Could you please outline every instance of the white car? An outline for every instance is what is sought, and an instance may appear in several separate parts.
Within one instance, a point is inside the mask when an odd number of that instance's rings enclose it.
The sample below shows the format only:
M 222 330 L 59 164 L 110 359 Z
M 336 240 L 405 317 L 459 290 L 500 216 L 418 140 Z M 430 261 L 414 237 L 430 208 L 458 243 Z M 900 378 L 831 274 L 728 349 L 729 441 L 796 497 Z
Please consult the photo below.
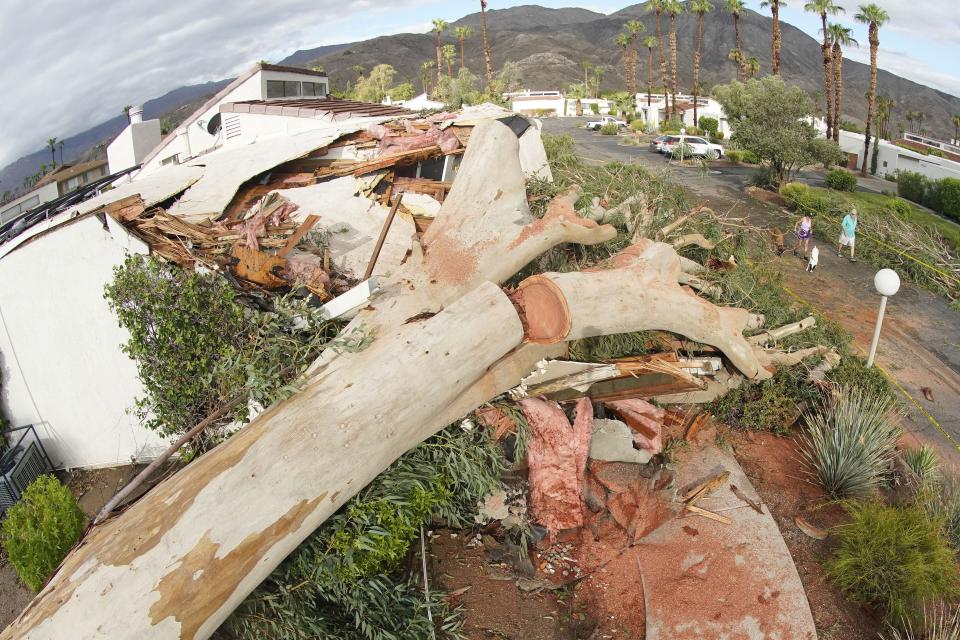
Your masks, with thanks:
M 701 157 L 710 160 L 715 160 L 724 157 L 724 150 L 721 145 L 712 143 L 702 137 L 692 136 L 670 136 L 660 145 L 660 151 L 667 155 L 673 155 L 679 144 L 685 144 L 691 155 L 695 157 Z
M 619 120 L 612 116 L 602 116 L 599 120 L 589 121 L 585 126 L 586 129 L 595 131 L 599 131 L 602 126 L 609 124 L 614 124 L 620 127 L 626 127 L 627 125 L 626 121 Z

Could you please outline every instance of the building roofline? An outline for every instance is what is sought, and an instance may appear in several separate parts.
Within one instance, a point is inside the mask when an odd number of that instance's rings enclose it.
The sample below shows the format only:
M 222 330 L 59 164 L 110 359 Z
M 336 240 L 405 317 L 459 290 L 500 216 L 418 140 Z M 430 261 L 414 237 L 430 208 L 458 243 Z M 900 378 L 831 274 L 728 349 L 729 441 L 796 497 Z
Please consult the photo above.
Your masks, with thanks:
M 261 63 L 257 63 L 230 83 L 190 115 L 177 127 L 165 136 L 157 146 L 142 161 L 141 166 L 145 166 L 164 150 L 181 132 L 186 130 L 205 112 L 213 107 L 232 91 L 261 71 L 274 71 L 295 73 L 327 78 L 325 73 L 294 67 Z

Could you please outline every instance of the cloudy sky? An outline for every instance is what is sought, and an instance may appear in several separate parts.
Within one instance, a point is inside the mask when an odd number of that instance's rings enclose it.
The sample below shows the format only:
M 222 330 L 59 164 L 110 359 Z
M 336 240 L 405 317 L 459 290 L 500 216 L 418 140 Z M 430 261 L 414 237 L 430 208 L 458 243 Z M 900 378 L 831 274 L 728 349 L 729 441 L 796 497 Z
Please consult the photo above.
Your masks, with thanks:
M 113 0 L 0 0 L 0 52 L 5 61 L 7 97 L 0 105 L 0 166 L 44 146 L 49 137 L 67 138 L 120 112 L 123 105 L 141 103 L 182 85 L 232 77 L 259 59 L 278 60 L 298 49 L 359 40 L 385 34 L 428 31 L 431 18 L 441 17 L 451 21 L 479 9 L 475 0 L 230 0 L 143 0 L 136 2 Z M 876 0 L 892 17 L 881 36 L 880 67 L 960 96 L 960 72 L 955 68 L 960 55 L 960 13 L 951 0 Z M 579 6 L 606 14 L 633 3 L 614 4 L 606 0 L 525 0 L 549 7 Z M 817 37 L 818 19 L 802 11 L 802 0 L 795 0 L 782 10 L 782 18 Z M 850 58 L 868 61 L 866 29 L 852 22 L 855 1 L 838 0 L 850 8 L 843 21 L 854 27 L 862 48 L 849 51 Z M 507 0 L 487 0 L 494 10 L 524 3 Z M 759 0 L 747 0 L 751 8 L 759 10 Z

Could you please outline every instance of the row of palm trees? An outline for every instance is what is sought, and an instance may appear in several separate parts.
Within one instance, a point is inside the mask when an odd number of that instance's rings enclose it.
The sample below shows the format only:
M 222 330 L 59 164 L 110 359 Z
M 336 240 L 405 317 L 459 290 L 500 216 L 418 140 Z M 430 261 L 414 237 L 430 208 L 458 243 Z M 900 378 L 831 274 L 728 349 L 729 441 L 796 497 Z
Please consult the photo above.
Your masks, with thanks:
M 449 26 L 447 22 L 441 19 L 434 19 L 432 22 L 435 39 L 437 79 L 438 85 L 442 80 L 442 58 L 447 60 L 448 74 L 452 78 L 452 63 L 456 55 L 456 49 L 451 45 L 441 45 L 441 35 Z M 486 73 L 487 87 L 489 88 L 493 82 L 493 68 L 488 33 L 486 10 L 487 6 L 486 0 L 480 0 L 482 41 Z M 465 54 L 465 42 L 467 38 L 473 36 L 475 32 L 470 26 L 460 26 L 453 29 L 454 34 L 459 41 L 460 63 L 460 69 L 466 69 Z M 428 68 L 425 62 L 422 70 L 426 71 Z

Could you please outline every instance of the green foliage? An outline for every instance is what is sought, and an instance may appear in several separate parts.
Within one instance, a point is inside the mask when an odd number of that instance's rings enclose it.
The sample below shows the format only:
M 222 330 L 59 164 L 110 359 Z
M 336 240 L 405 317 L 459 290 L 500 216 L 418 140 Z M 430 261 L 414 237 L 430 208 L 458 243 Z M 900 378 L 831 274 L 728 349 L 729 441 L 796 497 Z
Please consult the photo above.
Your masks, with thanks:
M 923 175 L 917 172 L 903 171 L 897 171 L 897 188 L 899 196 L 922 205 L 926 200 L 926 193 L 929 186 L 929 180 Z
M 609 122 L 602 125 L 599 131 L 601 135 L 618 135 L 619 131 L 619 127 L 616 123 Z
M 716 137 L 719 129 L 719 121 L 715 118 L 705 116 L 698 119 L 698 125 L 700 129 L 710 134 L 711 137 Z
M 949 604 L 941 604 L 937 606 L 924 606 L 922 622 L 917 623 L 916 628 L 911 621 L 905 621 L 905 628 L 901 629 L 890 625 L 889 634 L 880 634 L 880 640 L 960 640 L 960 608 L 953 605 L 952 612 Z
M 589 104 L 591 112 L 595 115 L 598 115 L 600 111 L 599 110 L 599 104 L 595 102 L 593 102 Z
M 669 120 L 663 121 L 660 122 L 660 129 L 662 133 L 679 134 L 680 130 L 684 125 L 678 118 L 674 117 Z
M 926 206 L 955 220 L 960 221 L 960 179 L 950 178 L 944 178 L 932 182 L 928 192 Z
M 798 87 L 788 86 L 778 76 L 768 76 L 760 80 L 750 80 L 745 84 L 737 82 L 715 87 L 713 93 L 724 109 L 734 131 L 731 140 L 740 148 L 752 151 L 772 170 L 772 184 L 777 185 L 789 179 L 793 173 L 806 166 L 818 163 L 833 163 L 839 155 L 835 143 L 818 140 L 816 130 L 807 118 L 816 112 L 815 106 L 807 93 Z
M 853 192 L 856 190 L 857 182 L 856 176 L 852 173 L 843 169 L 834 169 L 827 174 L 825 181 L 828 188 L 838 191 Z
M 394 101 L 404 101 L 413 98 L 415 94 L 415 88 L 411 82 L 403 82 L 391 88 L 387 91 L 387 95 Z
M 192 272 L 139 255 L 129 255 L 123 264 L 114 268 L 114 280 L 105 287 L 105 299 L 131 337 L 122 350 L 137 363 L 139 376 L 147 395 L 136 400 L 136 412 L 148 428 L 156 430 L 163 436 L 172 436 L 188 429 L 230 399 L 236 386 L 228 383 L 226 390 L 212 379 L 212 372 L 228 352 L 240 349 L 245 331 L 245 320 L 242 308 L 236 301 L 233 288 L 219 276 Z
M 397 640 L 430 638 L 430 632 L 426 617 L 426 601 L 413 581 L 402 577 L 402 564 L 419 532 L 420 525 L 432 516 L 445 519 L 454 528 L 469 524 L 479 500 L 499 486 L 499 477 L 507 465 L 501 450 L 485 430 L 451 426 L 405 454 L 317 530 L 241 605 L 228 622 L 238 640 L 258 639 Z M 460 619 L 456 612 L 436 599 L 432 603 L 434 617 L 445 620 L 437 638 L 459 638 Z
M 854 133 L 864 134 L 864 126 L 858 124 L 854 122 L 845 120 L 841 120 L 839 126 L 840 129 L 846 131 Z
M 646 123 L 641 119 L 635 119 L 630 122 L 629 126 L 630 130 L 636 133 L 640 133 L 644 132 L 646 127 Z
M 935 480 L 939 472 L 939 459 L 935 450 L 928 445 L 924 444 L 919 447 L 905 450 L 902 455 L 904 462 L 907 466 L 916 476 L 923 485 Z
M 861 502 L 852 501 L 844 504 L 851 521 L 837 527 L 834 534 L 839 546 L 825 564 L 826 571 L 832 582 L 857 604 L 878 606 L 891 626 L 918 622 L 922 616 L 923 607 L 929 603 L 954 597 L 960 593 L 960 583 L 954 553 L 942 535 L 942 521 L 930 518 L 920 506 L 894 507 L 871 501 Z
M 652 332 L 638 331 L 640 332 L 605 335 L 571 341 L 569 348 L 569 354 L 571 359 L 580 361 L 595 362 L 651 353 L 656 351 L 657 340 Z
M 396 73 L 395 69 L 390 64 L 379 64 L 372 68 L 367 76 L 361 76 L 353 87 L 352 96 L 355 100 L 375 103 L 379 103 L 390 93 Z
M 854 497 L 865 498 L 879 487 L 894 461 L 896 441 L 900 434 L 895 406 L 890 399 L 871 395 L 858 388 L 841 388 L 805 415 L 807 428 L 802 437 L 802 458 L 808 474 L 832 497 L 839 498 Z
M 920 500 L 931 519 L 943 522 L 944 532 L 954 549 L 960 549 L 960 474 L 955 468 L 939 469 L 928 486 L 923 488 L 919 496 Z
M 747 149 L 748 150 L 742 150 L 743 162 L 747 164 L 752 164 L 756 165 L 761 163 L 759 156 L 751 150 Z
M 105 287 L 105 299 L 131 337 L 123 349 L 136 363 L 146 395 L 136 400 L 135 411 L 148 427 L 167 437 L 180 434 L 243 392 L 265 407 L 289 395 L 300 372 L 327 345 L 351 351 L 364 347 L 366 338 L 360 332 L 333 342 L 334 326 L 319 319 L 318 311 L 305 301 L 287 297 L 277 298 L 271 312 L 252 311 L 241 305 L 232 286 L 217 274 L 199 274 L 140 255 L 132 255 L 114 270 L 114 280 Z M 233 414 L 224 418 L 219 427 L 233 420 L 246 421 L 248 408 L 245 402 Z
M 750 181 L 752 186 L 758 187 L 763 189 L 774 188 L 780 183 L 780 181 L 776 173 L 771 167 L 765 166 L 761 166 L 751 174 Z
M 725 155 L 728 160 L 733 164 L 740 164 L 744 159 L 744 152 L 740 150 L 735 149 L 727 150 Z
M 803 379 L 805 372 L 801 366 L 799 372 L 790 368 L 782 368 L 770 379 L 757 384 L 744 384 L 711 403 L 709 409 L 719 420 L 733 427 L 752 430 L 769 431 L 784 435 L 788 430 L 788 426 L 798 414 L 798 402 L 813 396 L 815 392 Z
M 11 563 L 22 581 L 34 591 L 39 591 L 47 580 L 80 537 L 86 524 L 86 519 L 71 491 L 52 475 L 43 475 L 34 480 L 23 493 L 21 500 L 8 510 L 0 532 L 0 541 Z
M 830 370 L 827 374 L 827 380 L 837 386 L 852 389 L 860 389 L 866 396 L 882 398 L 892 403 L 897 402 L 897 397 L 889 381 L 877 367 L 866 367 L 866 359 L 854 354 L 846 354 L 841 359 L 839 365 Z

